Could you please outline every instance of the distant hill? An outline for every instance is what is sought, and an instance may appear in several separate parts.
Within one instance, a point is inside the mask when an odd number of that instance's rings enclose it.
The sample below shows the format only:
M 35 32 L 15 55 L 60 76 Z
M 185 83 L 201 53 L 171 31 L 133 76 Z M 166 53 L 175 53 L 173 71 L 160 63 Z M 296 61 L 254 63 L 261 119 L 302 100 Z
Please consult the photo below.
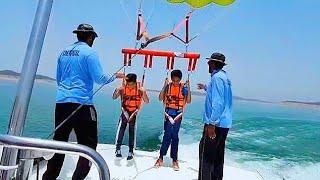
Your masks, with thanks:
M 237 96 L 232 97 L 236 100 L 250 101 L 257 102 L 268 103 L 272 103 L 274 102 L 262 100 L 250 98 L 245 98 Z
M 288 105 L 302 105 L 307 106 L 320 107 L 320 102 L 311 102 L 293 101 L 281 101 L 280 103 Z M 17 79 L 20 75 L 21 74 L 11 70 L 0 70 L 0 80 L 1 78 L 1 77 Z M 245 98 L 237 96 L 233 96 L 234 101 L 235 100 L 246 101 L 258 102 L 267 103 L 275 103 L 273 102 L 256 99 L 250 98 Z M 41 75 L 36 75 L 36 79 L 39 80 L 56 81 L 55 79 L 47 76 Z M 192 95 L 199 96 L 204 96 L 207 94 L 204 92 L 196 91 L 192 91 Z M 160 90 L 151 89 L 147 89 L 147 91 L 152 92 L 160 92 Z
M 0 73 L 0 77 L 3 76 L 5 76 L 11 78 L 18 78 L 20 75 L 21 74 L 14 71 L 8 70 L 1 70 Z M 41 75 L 36 75 L 36 79 L 41 80 L 56 81 L 55 79 L 47 76 Z
M 282 103 L 287 104 L 294 104 L 309 105 L 320 106 L 320 102 L 309 102 L 295 101 L 282 101 Z
M 258 102 L 267 103 L 271 103 L 273 102 L 261 100 L 257 99 L 247 98 L 245 98 L 237 96 L 233 96 L 234 101 L 235 100 L 248 101 Z M 192 95 L 199 96 L 204 96 L 207 94 L 204 92 L 196 91 L 192 91 Z
M 14 76 L 19 76 L 20 74 L 16 72 L 9 70 L 2 70 L 1 72 L 0 70 L 0 75 Z
M 234 101 L 235 100 L 248 101 L 258 102 L 267 103 L 271 103 L 273 102 L 261 100 L 257 99 L 247 98 L 245 98 L 237 96 L 233 96 Z M 192 91 L 192 95 L 197 96 L 204 96 L 207 94 L 204 92 L 196 91 Z M 148 89 L 147 90 L 147 91 L 152 92 L 160 92 L 160 90 Z

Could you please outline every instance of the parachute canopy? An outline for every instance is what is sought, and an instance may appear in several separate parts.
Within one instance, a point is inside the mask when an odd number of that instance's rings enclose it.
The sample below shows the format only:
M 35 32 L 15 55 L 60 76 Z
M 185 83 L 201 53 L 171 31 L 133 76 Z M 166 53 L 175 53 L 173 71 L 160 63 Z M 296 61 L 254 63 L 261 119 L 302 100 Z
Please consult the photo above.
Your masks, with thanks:
M 186 3 L 190 5 L 191 7 L 196 8 L 201 8 L 211 3 L 213 3 L 223 6 L 227 6 L 233 3 L 236 0 L 166 0 L 170 3 Z

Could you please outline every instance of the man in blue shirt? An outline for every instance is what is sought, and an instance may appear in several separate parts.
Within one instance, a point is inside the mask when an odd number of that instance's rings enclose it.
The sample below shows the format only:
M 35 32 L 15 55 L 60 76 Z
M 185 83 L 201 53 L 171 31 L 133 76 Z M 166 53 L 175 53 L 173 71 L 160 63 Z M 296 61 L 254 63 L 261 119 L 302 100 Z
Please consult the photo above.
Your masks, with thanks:
M 55 127 L 59 126 L 65 119 L 72 114 L 71 118 L 67 121 L 59 128 L 55 132 L 53 139 L 60 141 L 67 141 L 73 128 L 76 134 L 78 143 L 96 149 L 97 143 L 97 114 L 92 100 L 94 83 L 101 84 L 107 84 L 115 80 L 115 78 L 123 78 L 123 73 L 117 73 L 113 76 L 103 74 L 103 71 L 98 58 L 97 52 L 92 49 L 93 43 L 97 35 L 92 26 L 88 24 L 80 24 L 77 29 L 72 32 L 77 34 L 78 41 L 65 49 L 60 55 L 58 59 L 56 77 L 58 89 L 57 90 L 55 114 Z M 62 154 L 55 154 L 48 162 L 47 169 L 42 178 L 46 180 L 56 179 L 59 175 L 65 156 Z M 88 174 L 91 165 L 87 159 L 80 157 L 78 161 L 76 169 L 73 175 L 72 179 L 84 179 Z
M 225 141 L 227 137 L 228 132 L 231 127 L 232 123 L 232 96 L 231 83 L 227 76 L 225 71 L 221 69 L 226 65 L 225 60 L 226 59 L 224 55 L 219 53 L 213 53 L 210 58 L 208 58 L 209 73 L 211 74 L 211 80 L 208 85 L 198 84 L 198 89 L 204 89 L 206 92 L 205 106 L 205 110 L 203 118 L 204 124 L 204 129 L 202 138 L 200 142 L 199 151 L 199 180 L 222 180 L 223 176 L 224 155 L 225 149 Z

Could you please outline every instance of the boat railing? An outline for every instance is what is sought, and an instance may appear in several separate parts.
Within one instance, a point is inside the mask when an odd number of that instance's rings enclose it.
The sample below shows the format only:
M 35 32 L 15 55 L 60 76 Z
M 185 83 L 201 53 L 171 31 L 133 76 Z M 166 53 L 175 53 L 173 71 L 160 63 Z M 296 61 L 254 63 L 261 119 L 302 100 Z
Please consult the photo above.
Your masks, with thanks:
M 21 150 L 28 150 L 42 152 L 58 153 L 63 154 L 76 155 L 81 156 L 87 159 L 96 165 L 101 180 L 110 180 L 110 174 L 108 166 L 103 158 L 99 153 L 92 149 L 86 146 L 77 144 L 58 141 L 40 139 L 25 137 L 14 136 L 5 134 L 0 134 L 0 145 L 6 147 L 11 148 L 15 148 Z M 17 166 L 13 166 L 11 167 L 7 167 L 7 169 L 11 169 Z M 3 169 L 1 170 L 5 170 L 4 166 Z

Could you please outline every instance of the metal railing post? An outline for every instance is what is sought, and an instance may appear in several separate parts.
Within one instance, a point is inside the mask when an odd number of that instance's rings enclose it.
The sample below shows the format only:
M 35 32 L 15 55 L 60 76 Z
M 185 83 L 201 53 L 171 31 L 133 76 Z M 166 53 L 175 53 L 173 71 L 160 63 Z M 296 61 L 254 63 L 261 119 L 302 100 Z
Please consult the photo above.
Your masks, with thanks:
M 16 95 L 8 129 L 8 134 L 20 136 L 23 131 L 29 103 L 33 87 L 37 69 L 45 36 L 49 19 L 52 6 L 53 0 L 39 0 L 38 5 L 33 24 L 32 30 L 30 35 L 22 69 L 19 81 Z M 6 166 L 12 166 L 17 164 L 17 157 L 18 151 L 14 149 L 4 148 L 1 159 L 1 165 Z M 10 170 L 8 171 L 0 171 L 0 180 L 8 180 L 16 175 L 14 170 Z
M 78 155 L 83 157 L 95 164 L 98 170 L 99 174 L 101 180 L 110 180 L 110 174 L 109 169 L 104 159 L 99 153 L 92 149 L 86 146 L 82 145 L 64 142 L 51 140 L 47 140 L 31 138 L 14 136 L 10 135 L 0 135 L 0 145 L 4 145 L 2 146 L 7 147 L 23 150 L 31 150 L 45 152 L 50 152 L 64 154 Z

